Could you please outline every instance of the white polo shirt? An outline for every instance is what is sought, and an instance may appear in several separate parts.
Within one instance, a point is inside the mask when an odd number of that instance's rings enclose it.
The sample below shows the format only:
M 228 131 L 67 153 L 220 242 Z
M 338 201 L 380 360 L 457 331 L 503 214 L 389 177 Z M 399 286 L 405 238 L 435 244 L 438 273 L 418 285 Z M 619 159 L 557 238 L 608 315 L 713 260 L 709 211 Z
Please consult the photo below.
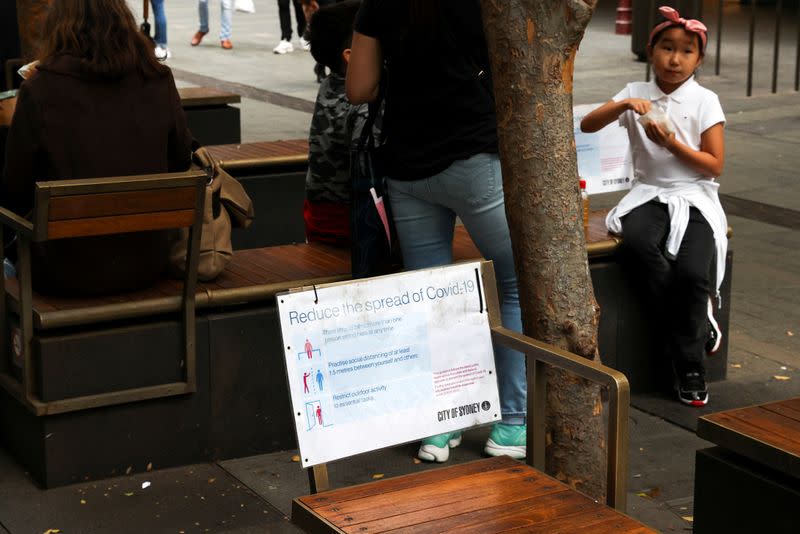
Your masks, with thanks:
M 692 76 L 677 89 L 670 94 L 664 94 L 654 81 L 629 83 L 623 90 L 613 97 L 613 101 L 635 98 L 650 100 L 653 104 L 663 109 L 675 125 L 677 139 L 693 149 L 700 150 L 701 134 L 714 125 L 726 122 L 717 94 L 699 85 Z M 647 138 L 643 127 L 638 121 L 639 115 L 629 109 L 619 116 L 619 124 L 627 129 L 630 142 L 635 179 L 644 183 L 660 187 L 668 187 L 676 183 L 708 178 L 680 161 L 666 149 L 654 143 Z

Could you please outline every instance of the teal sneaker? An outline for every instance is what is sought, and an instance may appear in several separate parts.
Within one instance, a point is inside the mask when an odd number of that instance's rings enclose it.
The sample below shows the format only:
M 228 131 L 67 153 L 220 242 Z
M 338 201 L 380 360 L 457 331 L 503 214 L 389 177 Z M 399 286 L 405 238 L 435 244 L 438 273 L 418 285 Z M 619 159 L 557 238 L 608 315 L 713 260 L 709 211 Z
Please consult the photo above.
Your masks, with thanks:
M 423 439 L 417 455 L 419 459 L 426 461 L 433 461 L 441 463 L 447 461 L 449 457 L 449 452 L 450 448 L 454 448 L 460 445 L 462 440 L 462 434 L 460 430 L 456 432 L 441 434 Z
M 495 423 L 485 447 L 485 453 L 490 456 L 497 456 L 506 455 L 516 459 L 522 459 L 526 457 L 526 425 L 512 425 L 501 423 Z

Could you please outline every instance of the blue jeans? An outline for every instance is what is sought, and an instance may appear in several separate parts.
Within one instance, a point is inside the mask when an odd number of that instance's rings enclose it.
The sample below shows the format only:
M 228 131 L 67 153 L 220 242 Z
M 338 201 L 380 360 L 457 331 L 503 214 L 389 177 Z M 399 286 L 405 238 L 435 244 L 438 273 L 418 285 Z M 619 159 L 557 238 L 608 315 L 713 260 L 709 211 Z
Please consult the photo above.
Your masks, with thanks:
M 167 22 L 164 7 L 164 0 L 150 0 L 152 8 L 155 25 L 155 32 L 154 39 L 155 43 L 163 48 L 167 48 Z
M 478 154 L 466 160 L 459 160 L 440 173 L 425 179 L 412 181 L 388 179 L 388 190 L 405 266 L 409 269 L 420 269 L 449 264 L 452 260 L 452 245 L 456 215 L 460 218 L 484 258 L 492 260 L 501 291 L 501 312 L 503 326 L 518 332 L 522 331 L 518 289 L 509 231 L 505 211 L 501 170 L 498 156 L 494 154 Z M 525 424 L 527 390 L 525 358 L 521 353 L 495 345 L 495 358 L 503 422 L 509 424 Z
M 233 0 L 220 0 L 221 18 L 220 40 L 231 39 L 233 4 Z M 200 32 L 209 32 L 208 15 L 208 6 L 209 0 L 198 0 L 198 4 L 200 25 Z

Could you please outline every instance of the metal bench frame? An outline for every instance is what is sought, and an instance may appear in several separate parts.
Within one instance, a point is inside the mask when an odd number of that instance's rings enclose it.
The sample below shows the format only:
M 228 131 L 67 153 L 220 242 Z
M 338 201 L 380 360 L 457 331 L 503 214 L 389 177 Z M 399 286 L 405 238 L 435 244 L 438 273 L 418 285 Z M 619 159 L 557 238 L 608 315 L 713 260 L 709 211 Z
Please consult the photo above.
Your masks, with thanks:
M 630 400 L 629 384 L 624 374 L 611 368 L 502 327 L 499 301 L 492 262 L 484 260 L 482 264 L 482 275 L 492 337 L 494 342 L 524 353 L 527 358 L 528 408 L 527 441 L 529 454 L 526 459 L 526 463 L 541 471 L 545 471 L 545 452 L 546 446 L 545 423 L 546 399 L 546 366 L 553 366 L 609 388 L 609 407 L 607 453 L 607 472 L 606 505 L 623 512 L 626 508 L 628 429 L 628 416 Z M 326 463 L 307 468 L 311 493 L 317 493 L 331 489 Z
M 0 326 L 0 385 L 37 416 L 49 415 L 196 392 L 195 311 L 195 294 L 207 175 L 199 170 L 178 173 L 42 182 L 36 183 L 34 208 L 31 222 L 0 206 L 0 224 L 14 230 L 18 237 L 18 252 L 17 269 L 19 285 L 19 300 L 18 307 L 20 331 L 18 351 L 22 360 L 22 381 L 18 380 L 9 373 L 9 343 L 6 339 L 9 307 L 5 277 L 0 275 L 0 316 L 3 322 Z M 182 333 L 184 348 L 184 381 L 44 402 L 37 397 L 34 384 L 34 364 L 32 350 L 33 320 L 31 276 L 31 243 L 49 241 L 50 200 L 76 195 L 127 193 L 194 187 L 193 219 L 190 228 L 187 259 L 181 303 Z M 177 227 L 145 222 L 124 231 L 142 231 Z M 90 235 L 113 235 L 121 232 L 111 229 L 99 230 L 95 228 Z M 3 237 L 0 231 L 0 251 L 3 251 Z

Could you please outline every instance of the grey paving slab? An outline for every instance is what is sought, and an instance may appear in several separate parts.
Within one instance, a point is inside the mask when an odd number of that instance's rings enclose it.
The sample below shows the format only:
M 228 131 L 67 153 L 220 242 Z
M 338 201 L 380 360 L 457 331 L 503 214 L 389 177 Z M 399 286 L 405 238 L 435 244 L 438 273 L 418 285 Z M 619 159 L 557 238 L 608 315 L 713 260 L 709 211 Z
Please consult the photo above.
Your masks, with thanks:
M 215 464 L 204 464 L 79 484 L 44 491 L 38 488 L 0 448 L 0 522 L 10 534 L 44 533 L 54 528 L 65 534 L 119 533 L 210 532 L 243 534 L 253 532 L 299 532 L 284 516 L 241 482 Z M 149 481 L 149 487 L 141 487 Z

